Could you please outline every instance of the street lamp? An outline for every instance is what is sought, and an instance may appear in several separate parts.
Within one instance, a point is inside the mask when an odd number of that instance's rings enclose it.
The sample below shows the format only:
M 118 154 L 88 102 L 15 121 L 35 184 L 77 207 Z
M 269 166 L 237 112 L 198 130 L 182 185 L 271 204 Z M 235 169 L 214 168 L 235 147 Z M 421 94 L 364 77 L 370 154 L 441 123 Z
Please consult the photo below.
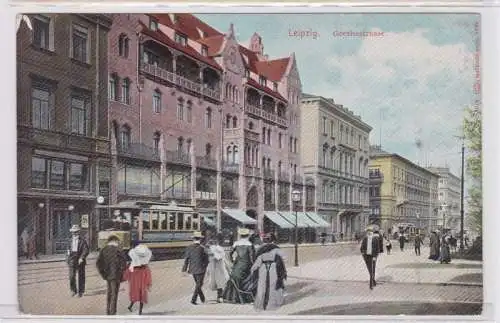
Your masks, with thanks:
M 73 223 L 73 216 L 72 211 L 74 210 L 74 206 L 73 205 L 69 205 L 68 208 L 70 218 Z
M 292 201 L 294 202 L 295 210 L 295 240 L 294 238 L 295 246 L 294 244 L 295 252 L 295 267 L 299 267 L 298 256 L 298 204 L 301 200 L 301 196 L 302 192 L 298 190 L 294 190 L 293 192 L 292 190 Z
M 421 227 L 420 216 L 420 212 L 417 211 L 416 213 L 416 217 L 418 222 L 417 225 L 418 223 L 418 232 L 420 235 L 421 231 Z

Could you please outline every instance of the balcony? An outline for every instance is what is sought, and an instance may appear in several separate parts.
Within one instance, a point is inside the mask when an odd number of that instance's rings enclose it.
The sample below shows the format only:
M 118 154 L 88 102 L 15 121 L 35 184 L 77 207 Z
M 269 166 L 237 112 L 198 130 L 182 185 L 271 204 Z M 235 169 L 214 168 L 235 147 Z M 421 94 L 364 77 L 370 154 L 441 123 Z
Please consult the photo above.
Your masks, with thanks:
M 245 112 L 253 115 L 257 117 L 262 118 L 267 121 L 277 124 L 283 127 L 288 127 L 288 120 L 273 113 L 268 112 L 263 110 L 261 107 L 249 103 L 245 103 Z
M 324 209 L 333 209 L 338 207 L 338 203 L 336 202 L 319 202 L 319 208 Z
M 302 184 L 303 180 L 301 175 L 294 174 L 292 178 L 293 178 L 293 183 Z
M 263 177 L 266 179 L 270 179 L 274 180 L 275 178 L 275 171 L 270 169 L 264 169 L 263 172 Z
M 167 191 L 164 194 L 167 199 L 184 199 L 188 200 L 191 199 L 191 195 L 189 191 L 188 190 L 176 189 L 171 189 Z
M 146 160 L 155 161 L 160 161 L 160 156 L 158 151 L 154 148 L 141 143 L 132 143 L 126 147 L 118 147 L 117 151 L 119 156 L 124 157 Z
M 241 129 L 239 128 L 224 128 L 224 138 L 229 139 L 235 139 L 240 137 L 241 133 Z
M 213 159 L 208 156 L 196 156 L 196 166 L 199 168 L 214 170 L 218 169 L 217 168 L 217 161 Z
M 239 174 L 239 164 L 234 163 L 230 163 L 223 161 L 222 166 L 222 171 L 229 173 L 232 173 Z
M 326 174 L 332 176 L 339 176 L 340 174 L 340 172 L 338 170 L 322 166 L 319 166 L 318 168 L 321 173 Z
M 204 84 L 197 82 L 192 81 L 165 69 L 160 68 L 148 63 L 141 63 L 141 71 L 146 74 L 170 83 L 180 87 L 184 89 L 215 100 L 221 101 L 221 94 L 220 90 L 216 90 L 208 88 Z
M 253 141 L 260 142 L 260 134 L 256 132 L 253 130 L 245 129 L 245 139 L 251 140 Z
M 69 151 L 76 151 L 103 154 L 110 154 L 110 144 L 108 140 L 100 139 L 54 131 L 37 129 L 27 126 L 23 126 L 19 125 L 17 128 L 17 136 L 18 142 L 30 144 L 34 146 L 45 146 L 56 147 L 62 150 Z
M 261 175 L 261 170 L 259 168 L 250 166 L 245 166 L 245 170 L 244 172 L 245 176 L 258 177 L 262 176 Z
M 196 191 L 195 194 L 195 198 L 199 200 L 216 200 L 217 198 L 217 196 L 215 192 L 208 192 Z
M 189 154 L 183 152 L 175 151 L 166 151 L 166 161 L 173 164 L 187 165 L 191 165 L 191 159 Z

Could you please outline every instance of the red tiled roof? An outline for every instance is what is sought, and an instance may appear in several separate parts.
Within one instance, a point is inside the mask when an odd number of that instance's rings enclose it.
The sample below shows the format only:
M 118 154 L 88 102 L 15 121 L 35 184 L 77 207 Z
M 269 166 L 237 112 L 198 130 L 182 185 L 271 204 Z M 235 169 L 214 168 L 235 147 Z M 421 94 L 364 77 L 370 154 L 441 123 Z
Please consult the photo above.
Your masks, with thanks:
M 141 32 L 146 35 L 165 44 L 166 45 L 182 52 L 191 57 L 203 62 L 220 71 L 223 69 L 220 66 L 213 58 L 204 56 L 197 51 L 189 45 L 183 46 L 175 42 L 162 32 L 160 30 L 154 31 L 150 29 L 141 22 L 139 22 L 141 27 Z
M 206 45 L 208 48 L 208 55 L 211 56 L 216 56 L 219 52 L 224 41 L 224 35 L 217 35 L 212 37 L 204 38 L 197 41 L 201 43 L 201 44 Z
M 266 93 L 271 96 L 278 99 L 284 101 L 282 102 L 286 102 L 288 101 L 277 92 L 274 91 L 267 87 L 261 85 L 254 80 L 252 79 L 248 79 L 246 84 L 251 86 Z
M 189 38 L 193 40 L 197 40 L 201 38 L 205 38 L 223 34 L 191 14 L 183 13 L 174 13 L 176 19 L 175 23 L 171 18 L 169 14 L 151 14 L 149 15 L 157 19 L 160 23 L 173 29 L 184 34 Z M 198 28 L 204 34 L 203 36 L 198 32 Z
M 257 69 L 261 75 L 265 76 L 268 80 L 279 82 L 285 73 L 290 59 L 288 56 L 287 58 L 283 58 L 269 61 L 261 61 L 256 63 Z

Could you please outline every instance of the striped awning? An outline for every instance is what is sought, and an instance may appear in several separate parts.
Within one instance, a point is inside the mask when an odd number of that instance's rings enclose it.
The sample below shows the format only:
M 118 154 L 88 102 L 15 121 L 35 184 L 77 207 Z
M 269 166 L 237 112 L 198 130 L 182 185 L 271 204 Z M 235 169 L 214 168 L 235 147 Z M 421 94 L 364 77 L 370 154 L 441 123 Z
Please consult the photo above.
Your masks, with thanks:
M 221 211 L 225 214 L 231 217 L 239 222 L 243 224 L 256 224 L 256 220 L 248 216 L 243 210 L 237 209 L 227 209 L 225 208 Z
M 304 212 L 297 212 L 297 219 L 296 217 L 296 213 L 294 212 L 282 211 L 284 212 L 278 212 L 278 213 L 295 227 L 295 223 L 297 222 L 297 227 L 301 228 L 305 228 L 310 227 L 306 219 L 304 219 L 305 214 L 301 214 Z
M 322 216 L 314 212 L 307 212 L 307 214 L 312 220 L 320 225 L 320 227 L 330 227 L 330 224 L 321 217 Z
M 264 211 L 265 217 L 266 217 L 281 228 L 286 229 L 293 228 L 296 226 L 288 221 L 278 213 L 273 211 Z

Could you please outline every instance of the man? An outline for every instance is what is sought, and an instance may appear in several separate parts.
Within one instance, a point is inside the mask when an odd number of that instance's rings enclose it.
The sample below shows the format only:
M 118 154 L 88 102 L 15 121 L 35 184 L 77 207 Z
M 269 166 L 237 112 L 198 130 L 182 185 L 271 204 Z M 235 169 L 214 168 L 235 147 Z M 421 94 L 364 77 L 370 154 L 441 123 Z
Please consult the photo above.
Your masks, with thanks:
M 203 237 L 201 232 L 195 232 L 193 236 L 193 244 L 187 247 L 185 254 L 185 259 L 183 267 L 181 272 L 187 272 L 193 276 L 195 283 L 195 287 L 193 295 L 191 300 L 191 304 L 197 305 L 197 300 L 198 295 L 202 303 L 205 303 L 205 297 L 202 290 L 205 275 L 209 261 L 209 259 L 204 247 L 200 244 Z
M 85 289 L 85 273 L 86 259 L 89 254 L 89 247 L 86 240 L 80 235 L 80 227 L 77 225 L 73 225 L 70 231 L 72 234 L 72 238 L 70 244 L 70 248 L 67 252 L 69 269 L 70 289 L 72 293 L 72 297 L 78 294 L 79 298 L 83 296 Z M 78 289 L 76 282 L 76 276 L 78 273 Z
M 420 252 L 421 246 L 423 243 L 421 236 L 418 233 L 415 237 L 414 243 L 415 253 L 418 256 L 420 256 Z
M 375 275 L 376 264 L 376 260 L 380 250 L 380 243 L 377 237 L 373 235 L 373 230 L 370 226 L 366 229 L 367 233 L 363 240 L 362 239 L 360 250 L 368 270 L 370 278 L 370 289 L 373 289 L 374 286 L 376 286 Z
M 378 242 L 379 242 L 379 254 L 384 252 L 384 242 L 382 236 L 382 235 L 379 230 L 380 229 L 374 229 L 373 232 L 374 237 L 376 237 Z
M 98 271 L 103 279 L 107 281 L 107 315 L 116 315 L 118 295 L 124 271 L 126 269 L 127 261 L 119 244 L 119 238 L 112 234 L 108 239 L 107 244 L 99 253 L 96 263 Z
M 405 235 L 402 233 L 400 233 L 399 236 L 400 249 L 403 253 L 404 250 L 404 247 L 406 239 Z

